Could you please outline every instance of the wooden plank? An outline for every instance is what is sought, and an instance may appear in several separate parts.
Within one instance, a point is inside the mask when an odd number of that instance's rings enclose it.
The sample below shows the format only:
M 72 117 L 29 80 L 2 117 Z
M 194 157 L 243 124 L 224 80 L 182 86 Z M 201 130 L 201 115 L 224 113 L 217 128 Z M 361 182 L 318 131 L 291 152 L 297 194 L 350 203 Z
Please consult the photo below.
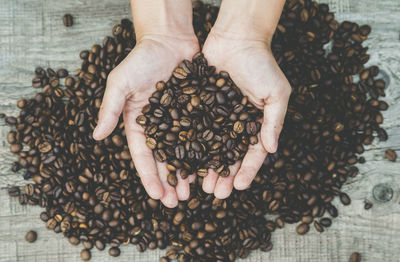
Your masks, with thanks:
M 371 24 L 373 29 L 370 37 L 366 42 L 370 49 L 371 58 L 369 64 L 377 64 L 383 71 L 382 76 L 389 83 L 386 100 L 391 107 L 384 114 L 385 120 L 384 125 L 390 137 L 388 141 L 381 143 L 374 142 L 364 153 L 367 163 L 359 166 L 361 174 L 347 183 L 343 188 L 352 197 L 352 206 L 344 207 L 338 204 L 340 216 L 325 233 L 319 234 L 313 230 L 305 236 L 295 234 L 293 225 L 277 230 L 272 237 L 274 248 L 270 253 L 253 252 L 248 261 L 347 261 L 353 250 L 361 253 L 364 261 L 400 261 L 400 163 L 387 162 L 384 158 L 384 150 L 390 148 L 400 151 L 400 53 L 399 29 L 400 19 L 400 2 L 396 0 L 362 0 L 358 1 L 344 0 L 325 0 L 336 14 L 338 21 L 349 20 L 364 24 Z M 104 36 L 110 35 L 112 26 L 122 18 L 130 16 L 128 0 L 82 0 L 78 1 L 70 0 L 59 1 L 41 0 L 0 0 L 0 111 L 10 115 L 16 115 L 18 111 L 15 104 L 19 97 L 31 97 L 37 91 L 30 87 L 33 69 L 38 65 L 55 68 L 65 67 L 71 71 L 79 67 L 80 61 L 78 57 L 79 51 L 90 48 L 92 44 L 101 42 Z M 41 211 L 40 207 L 20 206 L 16 200 L 8 197 L 5 189 L 10 185 L 21 185 L 25 184 L 20 175 L 14 174 L 10 171 L 10 163 L 16 159 L 8 151 L 8 145 L 5 138 L 9 129 L 0 119 L 0 261 L 80 261 L 79 254 L 81 247 L 71 246 L 62 236 L 46 229 L 38 217 Z M 122 255 L 118 258 L 111 258 L 104 252 L 92 251 L 93 261 L 157 261 L 164 251 L 155 251 L 140 253 L 131 245 L 122 248 Z M 394 190 L 393 199 L 386 203 L 379 203 L 372 198 L 372 188 L 381 182 L 389 186 Z M 38 231 L 39 237 L 35 244 L 30 244 L 24 241 L 25 232 L 30 229 Z M 71 13 L 74 17 L 74 26 L 66 29 L 62 23 L 62 16 L 66 13 Z M 374 207 L 367 211 L 362 208 L 365 198 L 374 202 Z

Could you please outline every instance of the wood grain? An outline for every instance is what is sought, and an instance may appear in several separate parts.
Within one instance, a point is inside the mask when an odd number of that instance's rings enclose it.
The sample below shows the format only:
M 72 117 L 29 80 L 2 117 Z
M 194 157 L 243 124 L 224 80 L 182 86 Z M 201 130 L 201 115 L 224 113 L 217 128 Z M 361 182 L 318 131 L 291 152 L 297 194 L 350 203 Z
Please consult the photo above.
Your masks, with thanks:
M 272 237 L 274 248 L 270 253 L 253 252 L 247 261 L 303 261 L 307 262 L 336 261 L 347 261 L 351 253 L 355 251 L 362 253 L 362 261 L 400 261 L 400 162 L 390 162 L 384 159 L 384 151 L 389 147 L 400 153 L 400 45 L 399 37 L 400 29 L 400 1 L 396 0 L 328 0 L 323 2 L 328 3 L 339 21 L 348 20 L 372 25 L 373 30 L 369 39 L 365 42 L 369 47 L 370 58 L 369 65 L 376 64 L 382 69 L 382 76 L 388 84 L 386 100 L 391 107 L 384 114 L 385 120 L 384 125 L 390 137 L 388 141 L 380 143 L 374 142 L 364 153 L 367 163 L 359 166 L 361 174 L 347 183 L 343 188 L 352 198 L 352 206 L 344 207 L 338 203 L 340 215 L 323 235 L 313 230 L 305 236 L 297 236 L 292 225 L 276 231 Z M 130 17 L 128 0 L 65 0 L 61 1 L 39 0 L 0 0 L 0 111 L 10 115 L 16 115 L 18 110 L 15 104 L 19 97 L 31 97 L 36 91 L 30 86 L 34 68 L 38 66 L 57 68 L 64 67 L 72 71 L 80 66 L 78 55 L 81 50 L 88 49 L 95 43 L 100 43 L 105 36 L 111 34 L 111 29 L 121 18 Z M 44 225 L 39 219 L 40 207 L 20 206 L 16 200 L 8 197 L 6 190 L 8 186 L 25 184 L 21 176 L 10 171 L 10 164 L 16 159 L 8 151 L 6 136 L 9 129 L 0 118 L 0 262 L 21 261 L 80 261 L 79 254 L 81 247 L 73 247 L 59 234 L 46 230 Z M 122 248 L 122 255 L 118 258 L 111 258 L 104 252 L 92 251 L 92 261 L 157 261 L 164 251 L 137 252 L 134 246 L 130 245 Z M 379 203 L 372 198 L 372 187 L 383 182 L 394 190 L 393 199 L 386 203 Z M 36 243 L 30 244 L 24 241 L 24 235 L 29 228 L 36 230 L 39 236 Z M 66 13 L 71 13 L 74 18 L 74 25 L 70 28 L 63 27 L 62 16 Z M 367 211 L 362 208 L 366 198 L 375 203 L 372 209 Z M 220 3 L 215 0 L 206 2 Z

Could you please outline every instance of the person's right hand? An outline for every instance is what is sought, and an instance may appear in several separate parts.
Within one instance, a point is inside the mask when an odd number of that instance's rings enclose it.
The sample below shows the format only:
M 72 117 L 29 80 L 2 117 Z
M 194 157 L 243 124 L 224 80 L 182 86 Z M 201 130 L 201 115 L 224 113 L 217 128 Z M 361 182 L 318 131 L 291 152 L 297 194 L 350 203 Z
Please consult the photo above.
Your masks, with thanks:
M 171 208 L 177 206 L 178 200 L 187 200 L 190 194 L 189 181 L 192 177 L 182 180 L 179 174 L 176 188 L 169 185 L 167 181 L 168 170 L 165 163 L 158 162 L 154 159 L 152 150 L 147 147 L 143 128 L 136 123 L 136 119 L 145 105 L 149 103 L 148 99 L 155 90 L 155 83 L 160 80 L 168 80 L 176 66 L 185 59 L 191 60 L 192 56 L 199 51 L 198 39 L 193 35 L 174 36 L 154 34 L 149 34 L 142 37 L 128 56 L 109 74 L 105 93 L 98 117 L 98 123 L 93 134 L 94 139 L 101 140 L 111 134 L 118 122 L 121 112 L 123 113 L 126 135 L 129 147 L 136 169 L 147 192 L 154 199 L 160 199 L 164 205 Z

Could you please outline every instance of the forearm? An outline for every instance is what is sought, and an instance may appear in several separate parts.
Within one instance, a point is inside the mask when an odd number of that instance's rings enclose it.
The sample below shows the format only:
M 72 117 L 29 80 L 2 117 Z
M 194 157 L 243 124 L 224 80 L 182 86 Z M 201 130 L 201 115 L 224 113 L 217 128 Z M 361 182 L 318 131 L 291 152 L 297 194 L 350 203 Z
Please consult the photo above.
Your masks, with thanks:
M 192 38 L 194 34 L 192 23 L 192 4 L 191 0 L 131 0 L 131 6 L 136 36 L 138 40 L 142 39 L 145 35 L 159 35 L 168 36 L 168 35 L 181 38 Z
M 285 1 L 286 0 L 223 0 L 217 20 L 213 29 L 218 33 L 224 33 L 229 35 L 234 38 L 241 38 L 253 40 L 258 40 L 270 42 L 280 17 Z

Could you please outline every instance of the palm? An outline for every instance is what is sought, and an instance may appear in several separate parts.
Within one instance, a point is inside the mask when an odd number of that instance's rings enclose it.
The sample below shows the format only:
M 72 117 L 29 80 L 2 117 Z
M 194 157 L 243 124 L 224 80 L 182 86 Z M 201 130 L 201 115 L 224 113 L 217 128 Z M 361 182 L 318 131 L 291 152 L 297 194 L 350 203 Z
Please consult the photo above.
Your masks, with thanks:
M 146 141 L 143 128 L 136 123 L 137 116 L 141 114 L 141 109 L 148 103 L 148 99 L 155 90 L 155 85 L 158 80 L 167 80 L 176 66 L 184 59 L 191 58 L 198 50 L 198 45 L 196 41 L 177 39 L 157 36 L 157 39 L 145 39 L 140 42 L 123 61 L 123 62 L 110 73 L 107 83 L 107 87 L 99 117 L 99 124 L 93 135 L 97 139 L 103 139 L 111 133 L 118 121 L 119 115 L 123 112 L 126 134 L 129 148 L 138 173 L 147 192 L 152 198 L 159 199 L 168 207 L 176 207 L 178 200 L 183 200 L 189 198 L 189 179 L 183 180 L 178 175 L 178 184 L 176 188 L 171 187 L 167 181 L 168 171 L 164 163 L 155 162 L 152 152 L 146 145 Z
M 243 189 L 247 188 L 261 166 L 268 152 L 275 152 L 277 146 L 276 142 L 283 124 L 284 117 L 290 92 L 290 86 L 286 78 L 278 66 L 266 43 L 257 41 L 251 41 L 218 34 L 212 31 L 209 35 L 204 46 L 203 52 L 210 65 L 216 66 L 217 70 L 223 70 L 228 72 L 235 83 L 241 90 L 244 95 L 248 96 L 250 100 L 253 104 L 264 112 L 264 116 L 259 143 L 249 147 L 249 151 L 243 160 L 230 167 L 231 176 L 218 178 L 217 174 L 211 170 L 203 182 L 203 189 L 209 193 L 213 193 L 219 198 L 226 198 L 231 192 L 234 185 L 238 189 Z

